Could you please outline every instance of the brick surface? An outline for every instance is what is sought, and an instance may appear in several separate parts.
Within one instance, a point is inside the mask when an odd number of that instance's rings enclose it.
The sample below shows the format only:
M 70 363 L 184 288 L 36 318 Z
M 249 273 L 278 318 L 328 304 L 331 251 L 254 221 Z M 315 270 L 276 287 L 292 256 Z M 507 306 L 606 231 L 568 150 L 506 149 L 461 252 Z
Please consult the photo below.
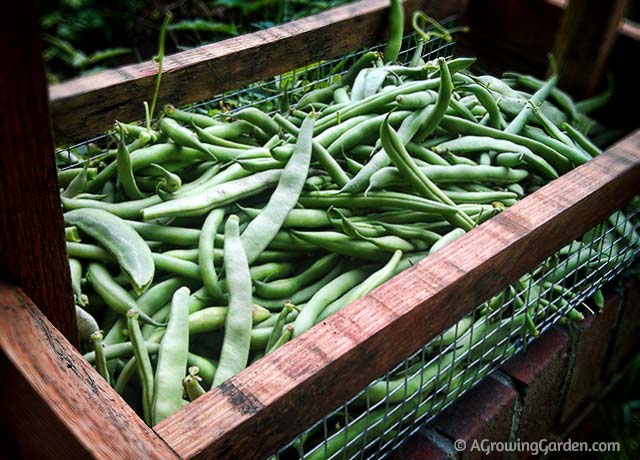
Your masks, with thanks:
M 393 460 L 448 460 L 456 458 L 451 450 L 442 446 L 430 436 L 427 429 L 423 429 L 411 437 L 406 444 L 401 447 L 395 452 L 391 454 L 390 459 Z
M 631 355 L 640 348 L 640 313 L 640 279 L 634 279 L 628 280 L 624 283 L 624 299 L 621 308 L 617 324 L 610 347 L 610 352 L 607 359 L 606 372 L 606 376 L 609 377 L 627 361 L 628 361 Z
M 574 356 L 573 371 L 567 388 L 564 406 L 561 412 L 559 423 L 561 429 L 569 423 L 571 419 L 584 403 L 595 396 L 602 387 L 605 362 L 621 304 L 621 297 L 617 294 L 609 297 L 606 302 L 603 313 L 599 315 L 587 315 L 584 321 L 571 327 L 570 332 L 574 345 Z
M 513 388 L 502 383 L 491 375 L 448 408 L 434 421 L 433 426 L 439 431 L 452 440 L 463 439 L 467 444 L 467 449 L 459 456 L 463 460 L 502 458 L 502 455 L 495 454 L 487 456 L 481 451 L 469 451 L 474 440 L 504 441 L 508 440 L 511 429 L 517 393 Z
M 551 328 L 535 341 L 523 352 L 512 358 L 503 365 L 502 370 L 513 378 L 521 394 L 521 413 L 516 433 L 516 439 L 523 441 L 536 441 L 548 437 L 554 430 L 556 421 L 563 397 L 562 391 L 568 374 L 570 341 L 567 332 L 557 328 Z M 528 454 L 524 453 L 513 458 L 527 458 Z

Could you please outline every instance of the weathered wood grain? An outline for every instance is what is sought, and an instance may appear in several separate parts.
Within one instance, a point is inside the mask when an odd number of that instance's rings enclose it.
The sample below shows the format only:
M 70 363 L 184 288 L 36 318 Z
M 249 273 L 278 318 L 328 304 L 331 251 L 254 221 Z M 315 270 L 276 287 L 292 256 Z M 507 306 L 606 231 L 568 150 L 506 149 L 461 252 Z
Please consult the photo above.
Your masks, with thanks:
M 386 35 L 388 0 L 363 0 L 279 26 L 196 48 L 165 57 L 159 107 L 168 102 L 178 106 L 207 99 L 228 90 L 237 88 L 325 59 L 336 57 L 383 41 Z M 157 64 L 149 61 L 74 79 L 50 88 L 51 109 L 56 143 L 59 145 L 101 133 L 111 128 L 115 120 L 127 122 L 142 119 L 144 114 L 142 102 L 151 99 L 157 73 Z M 405 0 L 407 12 L 419 8 L 426 10 L 432 16 L 439 19 L 461 11 L 463 1 Z
M 493 295 L 554 252 L 602 220 L 640 191 L 640 130 L 612 148 L 608 152 L 553 182 L 448 246 L 447 250 L 436 253 L 321 323 L 157 425 L 154 429 L 183 457 L 193 459 L 233 458 L 237 459 L 264 458 L 352 395 Z
M 20 286 L 40 307 L 54 325 L 73 343 L 77 343 L 77 329 L 69 269 L 67 263 L 64 229 L 57 180 L 41 45 L 35 1 L 8 2 L 3 11 L 3 25 L 0 29 L 0 51 L 3 57 L 0 63 L 0 105 L 2 112 L 0 127 L 0 279 L 10 280 Z
M 21 458 L 46 459 L 82 459 L 91 458 L 108 460 L 137 458 L 170 460 L 179 458 L 157 434 L 153 432 L 51 324 L 21 290 L 0 282 L 0 366 L 2 373 L 0 380 L 0 426 L 16 439 Z

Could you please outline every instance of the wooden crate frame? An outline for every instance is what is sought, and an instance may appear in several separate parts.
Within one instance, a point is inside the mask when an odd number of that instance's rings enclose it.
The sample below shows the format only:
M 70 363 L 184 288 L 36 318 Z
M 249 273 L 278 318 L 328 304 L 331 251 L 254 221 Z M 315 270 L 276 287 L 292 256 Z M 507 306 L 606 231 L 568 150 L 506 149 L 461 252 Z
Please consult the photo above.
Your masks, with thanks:
M 146 458 L 264 458 L 325 414 L 525 272 L 619 208 L 640 191 L 640 129 L 611 148 L 605 154 L 559 178 L 450 245 L 447 251 L 436 253 L 292 341 L 154 427 L 150 429 L 77 352 L 69 277 L 65 257 L 51 134 L 42 129 L 33 143 L 9 145 L 9 152 L 19 153 L 11 169 L 0 169 L 10 185 L 19 186 L 19 180 L 37 177 L 45 186 L 22 192 L 10 202 L 1 192 L 3 225 L 17 222 L 16 228 L 2 228 L 2 242 L 17 241 L 17 250 L 9 250 L 2 260 L 9 270 L 3 277 L 15 283 L 0 283 L 0 360 L 2 405 L 6 412 L 0 425 L 14 436 L 26 457 L 49 458 L 125 458 L 133 455 Z M 232 87 L 381 41 L 387 1 L 376 0 L 360 2 L 306 19 L 169 57 L 165 63 L 168 72 L 162 82 L 168 98 L 179 104 L 204 99 Z M 103 73 L 104 81 L 94 75 L 51 88 L 51 109 L 57 141 L 63 142 L 108 128 L 115 117 L 125 120 L 140 118 L 132 104 L 146 97 L 156 68 L 147 63 Z M 16 91 L 6 106 L 13 109 L 37 99 L 34 110 L 19 121 L 41 122 L 49 118 L 38 42 L 28 28 L 12 31 L 27 50 L 27 62 L 19 52 L 8 53 L 5 65 L 14 65 Z M 464 2 L 407 1 L 410 9 L 419 6 L 438 18 L 463 12 Z M 267 66 L 247 79 L 242 62 L 258 57 L 269 63 L 282 58 L 279 66 Z M 238 79 L 231 84 L 214 72 L 214 86 L 207 72 L 217 65 L 233 70 Z M 32 3 L 11 4 L 7 16 L 22 14 L 34 18 Z M 185 81 L 199 81 L 207 73 L 207 87 L 195 86 L 182 97 L 177 91 Z M 36 124 L 10 125 L 1 132 L 15 135 Z M 345 31 L 357 37 L 341 43 Z M 296 423 L 281 423 L 283 413 Z M 301 37 L 322 47 L 305 45 Z M 71 110 L 82 125 L 69 118 Z M 25 92 L 21 78 L 31 84 Z

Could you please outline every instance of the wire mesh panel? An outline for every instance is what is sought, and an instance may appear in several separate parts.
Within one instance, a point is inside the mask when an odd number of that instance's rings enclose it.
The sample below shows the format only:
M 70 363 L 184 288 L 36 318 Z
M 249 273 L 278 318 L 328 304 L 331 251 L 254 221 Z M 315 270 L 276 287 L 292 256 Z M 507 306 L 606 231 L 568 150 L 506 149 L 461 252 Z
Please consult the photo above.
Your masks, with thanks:
M 369 51 L 381 51 L 384 47 L 383 43 L 351 54 L 334 59 L 320 62 L 296 69 L 268 80 L 255 83 L 243 88 L 226 92 L 208 100 L 192 104 L 184 109 L 194 112 L 206 114 L 221 119 L 231 116 L 236 112 L 247 107 L 257 107 L 270 114 L 279 111 L 284 111 L 311 90 L 330 85 L 336 78 L 345 73 L 359 57 Z M 117 138 L 113 131 L 100 134 L 77 143 L 59 148 L 56 154 L 59 171 L 77 167 L 88 161 L 97 162 L 115 153 Z M 455 49 L 455 40 L 447 42 L 435 37 L 423 45 L 423 59 L 429 60 L 441 57 L 451 57 Z M 416 48 L 416 34 L 405 35 L 398 61 L 409 62 Z M 455 25 L 455 19 L 451 18 L 442 22 L 443 26 L 450 28 Z
M 554 324 L 583 318 L 578 309 L 603 285 L 631 264 L 640 250 L 640 236 L 637 231 L 640 220 L 640 200 L 636 199 L 625 212 L 616 212 L 611 217 L 553 255 L 499 293 L 477 307 L 475 311 L 432 340 L 349 400 L 321 419 L 280 450 L 273 458 L 278 460 L 299 459 L 345 459 L 384 458 L 420 428 L 511 356 L 525 348 L 534 339 Z M 224 118 L 245 107 L 256 106 L 269 113 L 286 110 L 308 91 L 329 85 L 365 52 L 382 49 L 382 44 L 348 56 L 307 66 L 188 107 L 192 111 Z M 61 169 L 73 168 L 87 161 L 94 162 L 112 154 L 116 144 L 114 133 L 107 133 L 57 151 L 57 158 Z M 425 60 L 453 56 L 456 41 L 446 42 L 435 37 L 424 45 L 423 54 Z M 405 37 L 399 61 L 408 62 L 414 54 L 416 38 L 410 35 Z M 454 20 L 444 21 L 445 27 L 453 27 Z
M 550 257 L 502 291 L 477 307 L 475 311 L 442 333 L 352 398 L 306 430 L 274 457 L 279 460 L 294 459 L 382 459 L 500 365 L 553 325 L 583 319 L 578 307 L 597 310 L 603 306 L 598 300 L 587 303 L 601 287 L 632 264 L 640 250 L 640 199 L 636 198 L 625 212 L 619 211 Z

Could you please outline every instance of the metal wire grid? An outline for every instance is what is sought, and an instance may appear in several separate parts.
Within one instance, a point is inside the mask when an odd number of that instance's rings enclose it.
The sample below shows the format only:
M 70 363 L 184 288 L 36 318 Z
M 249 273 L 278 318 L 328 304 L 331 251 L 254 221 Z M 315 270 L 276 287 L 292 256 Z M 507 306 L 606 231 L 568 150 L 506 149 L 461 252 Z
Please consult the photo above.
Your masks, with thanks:
M 509 358 L 523 349 L 540 334 L 555 324 L 580 315 L 576 308 L 584 304 L 601 287 L 632 264 L 640 252 L 640 237 L 635 233 L 640 226 L 640 204 L 636 203 L 626 214 L 618 212 L 574 242 L 559 251 L 491 299 L 478 306 L 474 312 L 432 340 L 348 401 L 320 420 L 273 456 L 276 460 L 301 459 L 384 459 L 412 435 Z
M 268 113 L 273 113 L 279 110 L 283 98 L 287 97 L 290 101 L 296 101 L 306 92 L 329 85 L 339 75 L 344 74 L 361 55 L 369 51 L 383 50 L 385 44 L 379 44 L 369 48 L 334 59 L 312 64 L 263 81 L 252 84 L 240 89 L 225 92 L 208 100 L 192 104 L 182 108 L 190 111 L 207 114 L 217 118 L 227 117 L 246 107 L 257 107 Z M 60 171 L 80 166 L 87 162 L 96 162 L 107 155 L 109 150 L 117 146 L 117 137 L 114 132 L 110 131 L 83 140 L 72 145 L 59 148 L 55 153 Z M 452 57 L 455 49 L 455 40 L 446 42 L 438 38 L 434 38 L 424 44 L 423 59 L 429 60 L 441 57 Z M 407 63 L 411 58 L 416 47 L 416 34 L 412 33 L 405 36 L 398 60 Z M 442 25 L 448 28 L 455 26 L 455 17 L 443 20 Z

